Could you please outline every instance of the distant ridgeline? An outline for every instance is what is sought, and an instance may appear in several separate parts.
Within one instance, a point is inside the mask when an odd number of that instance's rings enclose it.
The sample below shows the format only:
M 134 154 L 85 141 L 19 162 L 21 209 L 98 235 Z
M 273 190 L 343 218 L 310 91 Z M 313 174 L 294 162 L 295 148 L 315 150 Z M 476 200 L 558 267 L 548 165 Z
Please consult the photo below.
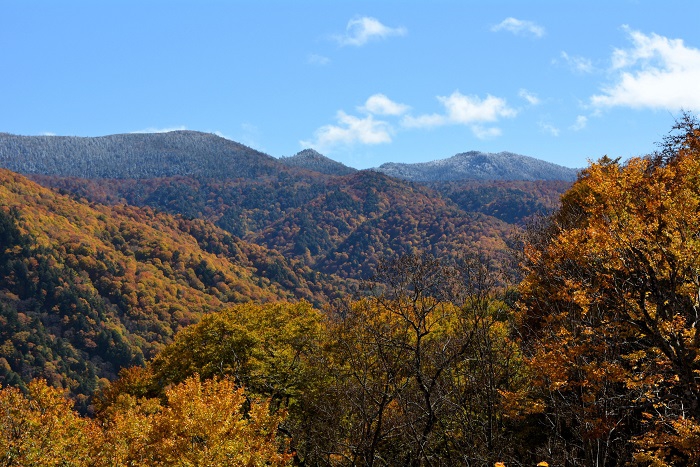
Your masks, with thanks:
M 401 163 L 384 163 L 376 170 L 391 176 L 417 182 L 431 182 L 464 180 L 468 179 L 475 180 L 556 180 L 575 181 L 578 170 L 566 167 L 529 157 L 507 152 L 502 152 L 497 154 L 472 151 L 458 154 L 450 158 L 428 162 L 411 164 Z
M 222 179 L 252 178 L 302 169 L 332 176 L 352 175 L 356 170 L 326 157 L 311 149 L 304 150 L 293 156 L 278 159 L 233 141 L 212 134 L 193 131 L 174 131 L 166 133 L 153 133 L 123 134 L 100 137 L 40 136 L 22 136 L 0 133 L 0 167 L 24 174 L 37 174 L 66 177 L 138 179 L 183 176 Z M 521 155 L 505 152 L 494 154 L 471 151 L 440 160 L 416 164 L 386 163 L 373 170 L 398 178 L 418 182 L 469 180 L 557 180 L 574 181 L 578 170 Z
M 240 144 L 212 134 L 190 131 L 174 131 L 166 133 L 138 134 L 124 134 L 99 137 L 43 136 L 22 136 L 0 133 L 0 166 L 19 173 L 90 178 L 147 178 L 181 176 L 197 176 L 215 178 L 255 177 L 277 172 L 280 165 L 275 158 Z

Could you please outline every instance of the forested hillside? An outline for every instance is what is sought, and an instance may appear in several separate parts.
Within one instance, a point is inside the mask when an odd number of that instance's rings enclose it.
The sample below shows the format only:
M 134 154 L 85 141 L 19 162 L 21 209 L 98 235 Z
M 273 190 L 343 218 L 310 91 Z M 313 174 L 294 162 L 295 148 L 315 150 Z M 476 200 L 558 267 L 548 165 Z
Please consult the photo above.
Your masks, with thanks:
M 148 361 L 127 353 L 130 325 L 109 321 L 120 310 L 96 304 L 100 281 L 89 284 L 90 262 L 114 257 L 108 215 L 125 224 L 147 217 L 160 234 L 185 221 L 135 208 L 91 207 L 59 196 L 3 171 L 3 199 L 23 201 L 2 210 L 3 269 L 7 290 L 3 292 L 3 351 L 13 346 L 12 356 L 40 359 L 54 343 L 62 343 L 61 352 L 83 353 L 93 365 L 101 358 L 123 356 L 140 365 L 122 370 L 116 382 L 101 381 L 92 417 L 79 416 L 54 386 L 70 386 L 68 377 L 31 381 L 24 393 L 14 387 L 0 389 L 0 449 L 10 465 L 269 465 L 509 465 L 656 466 L 697 465 L 700 460 L 700 349 L 698 303 L 700 260 L 700 133 L 693 119 L 685 118 L 657 153 L 623 162 L 605 157 L 586 168 L 553 214 L 531 225 L 520 238 L 521 282 L 510 283 L 496 263 L 486 257 L 437 258 L 426 254 L 409 254 L 381 261 L 354 297 L 348 297 L 321 311 L 304 301 L 260 303 L 275 297 L 268 294 L 242 304 L 223 304 L 222 295 L 206 295 L 207 283 L 187 289 L 185 277 L 175 286 L 147 283 L 135 293 L 140 306 L 148 306 L 149 288 L 182 287 L 190 310 L 217 309 L 181 330 Z M 176 266 L 161 254 L 147 255 L 142 270 L 152 273 Z M 121 235 L 118 251 L 142 257 L 143 243 Z M 57 285 L 42 289 L 41 267 L 56 271 Z M 73 223 L 98 236 L 104 243 L 95 245 L 68 227 Z M 104 345 L 106 331 L 90 334 L 101 322 L 109 322 L 113 345 Z M 66 296 L 50 309 L 38 309 L 35 305 Z M 196 251 L 195 245 L 178 236 L 182 251 Z M 225 263 L 222 257 L 197 253 L 203 261 Z M 58 352 L 46 368 L 60 367 L 64 353 Z M 247 273 L 229 265 L 223 270 L 242 279 Z M 13 361 L 3 356 L 6 384 Z M 72 375 L 78 373 L 71 356 L 65 358 Z M 37 261 L 24 260 L 33 249 Z M 73 265 L 87 262 L 85 273 Z M 66 257 L 52 254 L 65 247 Z
M 298 167 L 329 175 L 347 175 L 356 172 L 357 170 L 335 161 L 326 157 L 312 149 L 306 149 L 290 157 L 283 157 L 278 160 L 283 164 L 292 167 Z
M 524 226 L 533 216 L 549 214 L 559 207 L 561 195 L 571 186 L 571 182 L 554 180 L 518 181 L 478 180 L 447 182 L 432 183 L 427 185 L 452 201 L 465 212 L 479 212 L 496 218 L 509 224 Z
M 327 296 L 304 280 L 304 273 L 278 254 L 244 242 L 202 220 L 188 220 L 134 207 L 98 205 L 77 201 L 39 186 L 16 174 L 3 170 L 0 174 L 0 288 L 0 342 L 0 377 L 3 383 L 22 386 L 38 376 L 78 394 L 89 395 L 98 387 L 101 378 L 113 379 L 121 367 L 139 364 L 153 355 L 182 328 L 199 320 L 202 314 L 220 309 L 226 304 L 249 301 L 264 302 L 302 297 L 322 304 Z
M 692 365 L 689 354 L 663 362 L 665 340 L 643 334 L 657 328 L 688 334 L 686 322 L 649 322 L 636 334 L 611 324 L 617 316 L 603 316 L 614 284 L 641 280 L 639 272 L 609 271 L 612 283 L 593 281 L 601 262 L 589 241 L 615 215 L 652 219 L 653 206 L 621 205 L 599 214 L 606 195 L 625 200 L 616 184 L 630 173 L 629 185 L 656 193 L 655 176 L 672 178 L 687 215 L 694 207 L 689 156 L 654 159 L 637 172 L 637 165 L 603 161 L 588 168 L 574 185 L 565 181 L 464 180 L 418 184 L 371 171 L 336 172 L 342 169 L 315 154 L 303 154 L 288 166 L 260 153 L 243 152 L 241 167 L 259 167 L 239 177 L 190 174 L 180 168 L 165 178 L 143 175 L 78 177 L 0 172 L 0 376 L 0 449 L 20 465 L 43 465 L 68 460 L 79 465 L 271 465 L 533 465 L 545 460 L 553 464 L 622 465 L 630 459 L 693 459 L 692 449 L 665 454 L 653 435 L 675 446 L 695 438 L 681 437 L 677 406 L 691 403 L 677 394 L 693 385 L 688 380 L 651 395 L 659 378 L 674 378 L 673 364 Z M 601 259 L 623 248 L 614 236 L 601 240 Z M 659 238 L 677 238 L 674 220 L 656 223 Z M 665 419 L 643 418 L 658 403 L 670 403 Z M 156 139 L 148 139 L 155 165 L 159 160 Z M 681 282 L 677 294 L 685 295 L 691 282 Z M 640 240 L 634 247 L 643 252 L 651 245 Z M 632 291 L 610 300 L 630 300 Z M 624 224 L 625 236 L 638 224 Z M 553 211 L 536 225 L 527 223 Z M 202 138 L 185 132 L 176 138 Z M 651 199 L 640 192 L 633 200 Z M 690 270 L 685 265 L 674 278 Z
M 277 159 L 236 142 L 208 133 L 184 130 L 160 133 L 121 134 L 98 137 L 42 136 L 24 136 L 0 133 L 0 166 L 21 173 L 87 178 L 128 178 L 137 179 L 186 176 L 220 179 L 254 178 L 282 173 L 298 174 L 300 170 L 335 176 L 352 174 L 357 170 L 334 161 L 311 149 L 304 150 L 293 156 Z M 496 154 L 470 151 L 434 161 L 410 164 L 395 162 L 386 163 L 373 170 L 398 178 L 425 183 L 443 181 L 476 180 L 552 180 L 574 181 L 577 170 L 530 157 L 507 152 Z
M 533 215 L 549 212 L 558 206 L 558 197 L 570 185 L 566 182 L 456 182 L 452 185 L 436 185 L 431 188 L 399 180 L 371 171 L 361 171 L 342 177 L 327 177 L 309 174 L 282 174 L 272 177 L 260 177 L 254 180 L 216 180 L 185 177 L 143 180 L 91 180 L 33 176 L 37 182 L 101 203 L 126 203 L 208 220 L 240 238 L 299 261 L 315 271 L 354 280 L 366 278 L 381 258 L 423 251 L 441 256 L 454 257 L 468 251 L 502 256 L 506 249 L 506 240 L 522 227 L 524 220 Z

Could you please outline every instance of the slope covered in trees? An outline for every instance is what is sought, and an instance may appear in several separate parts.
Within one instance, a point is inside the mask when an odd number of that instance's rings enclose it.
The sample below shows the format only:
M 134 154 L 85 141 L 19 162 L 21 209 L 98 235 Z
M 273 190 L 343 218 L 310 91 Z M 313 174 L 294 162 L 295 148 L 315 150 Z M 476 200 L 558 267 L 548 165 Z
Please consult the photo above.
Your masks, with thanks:
M 292 167 L 297 167 L 306 169 L 329 175 L 347 175 L 356 172 L 357 170 L 335 161 L 326 157 L 312 149 L 306 149 L 290 157 L 283 157 L 278 160 L 283 164 Z
M 0 173 L 0 246 L 0 374 L 3 384 L 22 385 L 36 377 L 42 377 L 77 394 L 90 395 L 99 384 L 101 378 L 114 378 L 119 368 L 141 363 L 170 341 L 178 330 L 199 320 L 202 314 L 220 309 L 226 304 L 253 300 L 263 302 L 295 297 L 313 300 L 315 296 L 299 273 L 283 258 L 256 245 L 249 245 L 202 220 L 187 220 L 135 207 L 92 205 L 60 195 L 3 169 Z
M 251 180 L 216 180 L 185 177 L 143 180 L 89 180 L 33 176 L 40 183 L 101 203 L 122 202 L 208 220 L 242 239 L 301 262 L 316 273 L 357 280 L 367 277 L 382 258 L 417 252 L 429 252 L 436 255 L 455 256 L 466 250 L 479 251 L 499 256 L 505 251 L 505 240 L 520 228 L 526 218 L 557 207 L 558 197 L 569 185 L 565 182 L 462 182 L 451 185 L 437 185 L 431 188 L 399 180 L 372 171 L 361 171 L 344 177 L 326 177 L 310 174 L 283 174 Z
M 236 142 L 208 133 L 184 130 L 161 133 L 119 134 L 99 137 L 43 136 L 24 136 L 0 133 L 0 166 L 24 174 L 38 174 L 87 178 L 155 178 L 177 176 L 192 176 L 221 179 L 234 178 L 251 178 L 282 173 L 298 173 L 300 169 L 328 175 L 349 175 L 357 170 L 325 157 L 312 149 L 304 150 L 293 156 L 277 159 Z M 469 180 L 554 180 L 574 181 L 577 170 L 529 157 L 507 152 L 496 154 L 470 151 L 444 159 L 412 164 L 400 163 L 387 163 L 373 170 L 401 179 L 422 182 Z
M 559 208 L 561 195 L 571 187 L 571 183 L 564 181 L 522 181 L 472 180 L 455 182 L 432 183 L 428 185 L 451 200 L 465 212 L 479 212 L 496 218 L 506 223 L 523 226 L 535 216 L 547 216 Z
M 505 240 L 531 215 L 556 207 L 558 194 L 566 190 L 567 182 L 458 182 L 434 184 L 429 188 L 370 171 L 350 170 L 312 151 L 303 151 L 295 156 L 279 160 L 214 135 L 188 131 L 160 134 L 116 135 L 98 138 L 0 136 L 0 163 L 32 175 L 34 180 L 91 201 L 106 204 L 125 203 L 209 221 L 247 242 L 278 253 L 298 265 L 297 272 L 290 274 L 281 261 L 267 262 L 258 267 L 268 278 L 285 282 L 287 287 L 297 287 L 301 275 L 316 296 L 322 291 L 332 294 L 334 288 L 349 289 L 360 279 L 368 276 L 381 258 L 419 252 L 453 257 L 465 249 L 476 250 L 498 256 L 505 251 Z M 490 161 L 491 168 L 509 169 L 518 157 L 509 155 Z
M 700 462 L 700 294 L 700 133 L 693 119 L 683 119 L 660 153 L 624 162 L 603 158 L 583 171 L 554 214 L 530 226 L 522 238 L 522 282 L 508 286 L 495 262 L 483 257 L 436 258 L 426 255 L 407 255 L 377 264 L 373 277 L 361 283 L 360 294 L 320 313 L 307 302 L 226 304 L 178 333 L 143 365 L 121 370 L 119 379 L 100 390 L 94 418 L 81 417 L 42 381 L 30 383 L 26 395 L 11 387 L 0 390 L 0 447 L 14 464 L 48 463 L 66 458 L 69 445 L 77 445 L 72 461 L 77 465 L 111 465 L 181 463 L 335 465 L 537 465 L 647 465 L 651 466 L 696 465 Z M 16 205 L 2 216 L 4 257 L 22 253 L 27 235 L 35 235 L 37 245 L 50 247 L 52 236 L 24 228 Z M 8 174 L 9 195 L 59 210 L 69 200 Z M 132 208 L 99 207 L 100 212 L 133 213 L 174 220 Z M 94 224 L 83 204 L 88 229 Z M 16 281 L 31 288 L 32 281 Z

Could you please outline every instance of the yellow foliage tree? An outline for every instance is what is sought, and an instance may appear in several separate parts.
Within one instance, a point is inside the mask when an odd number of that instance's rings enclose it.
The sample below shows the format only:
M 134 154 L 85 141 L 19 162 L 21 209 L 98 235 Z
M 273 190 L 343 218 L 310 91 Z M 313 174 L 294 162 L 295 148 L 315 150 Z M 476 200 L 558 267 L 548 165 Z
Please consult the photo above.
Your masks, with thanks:
M 284 443 L 278 442 L 277 429 L 284 417 L 283 413 L 270 414 L 268 402 L 248 401 L 242 388 L 237 388 L 230 379 L 213 379 L 202 382 L 196 375 L 173 387 L 166 392 L 167 404 L 161 407 L 155 399 L 138 399 L 126 394 L 118 402 L 119 409 L 111 411 L 110 419 L 105 421 L 105 438 L 99 458 L 105 465 L 222 466 L 281 466 L 290 464 L 292 456 Z
M 96 424 L 89 420 L 82 418 L 72 410 L 72 402 L 65 398 L 62 391 L 47 385 L 44 380 L 35 380 L 29 383 L 26 395 L 16 388 L 5 388 L 0 391 L 0 465 L 7 466 L 39 467 L 48 466 L 88 466 L 92 463 L 91 446 L 101 438 L 101 433 Z

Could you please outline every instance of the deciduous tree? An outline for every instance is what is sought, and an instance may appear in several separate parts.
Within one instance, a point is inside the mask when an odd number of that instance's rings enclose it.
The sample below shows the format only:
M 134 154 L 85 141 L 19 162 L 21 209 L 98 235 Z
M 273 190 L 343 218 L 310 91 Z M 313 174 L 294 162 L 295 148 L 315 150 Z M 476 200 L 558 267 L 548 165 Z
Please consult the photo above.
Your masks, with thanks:
M 669 140 L 663 152 L 644 158 L 633 158 L 624 163 L 606 158 L 590 165 L 563 199 L 561 209 L 525 245 L 527 275 L 522 285 L 524 313 L 523 329 L 532 367 L 539 375 L 536 381 L 547 405 L 544 419 L 551 429 L 550 444 L 561 460 L 590 465 L 621 465 L 630 460 L 634 452 L 639 462 L 687 463 L 697 459 L 698 450 L 690 440 L 695 439 L 700 418 L 700 322 L 700 134 L 692 119 L 686 116 L 679 126 L 681 132 Z

